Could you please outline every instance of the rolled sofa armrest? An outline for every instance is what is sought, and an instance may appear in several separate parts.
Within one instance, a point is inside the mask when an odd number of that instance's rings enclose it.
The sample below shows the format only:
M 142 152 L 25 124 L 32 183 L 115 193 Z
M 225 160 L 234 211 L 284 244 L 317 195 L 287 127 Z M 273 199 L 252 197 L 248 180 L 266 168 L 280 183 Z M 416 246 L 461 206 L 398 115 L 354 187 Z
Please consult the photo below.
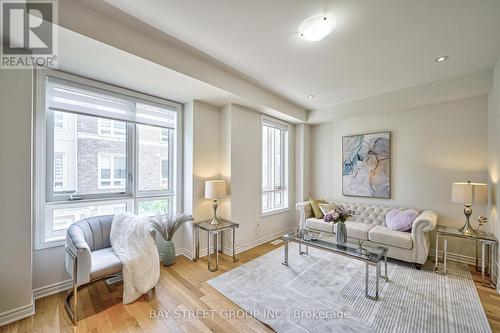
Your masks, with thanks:
M 422 233 L 429 232 L 435 229 L 437 221 L 437 214 L 434 212 L 429 210 L 425 210 L 413 221 L 412 230 L 412 238 L 416 239 L 415 238 L 415 237 L 418 233 Z
M 429 232 L 435 229 L 437 221 L 437 215 L 435 212 L 428 210 L 424 210 L 413 222 L 411 235 L 413 242 L 413 260 L 415 263 L 424 264 L 427 259 L 430 248 L 430 239 Z
M 92 262 L 91 250 L 82 233 L 74 228 L 70 227 L 67 232 L 66 239 L 66 268 L 71 278 L 74 278 L 73 274 L 74 270 L 74 263 L 76 263 L 77 269 L 77 273 L 76 277 L 77 285 L 82 285 L 90 282 L 90 278 Z
M 299 224 L 300 228 L 305 228 L 305 220 L 309 217 L 311 216 L 311 207 L 309 201 L 306 201 L 302 202 L 296 203 L 296 210 L 299 211 L 299 218 L 300 216 Z

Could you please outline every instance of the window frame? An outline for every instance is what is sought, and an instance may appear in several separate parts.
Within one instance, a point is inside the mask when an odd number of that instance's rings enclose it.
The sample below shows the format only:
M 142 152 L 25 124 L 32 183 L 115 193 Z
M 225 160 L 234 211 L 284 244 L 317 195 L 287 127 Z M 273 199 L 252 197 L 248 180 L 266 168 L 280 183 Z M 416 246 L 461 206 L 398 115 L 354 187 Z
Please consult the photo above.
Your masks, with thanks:
M 290 209 L 289 190 L 289 149 L 290 126 L 288 123 L 263 115 L 261 118 L 260 135 L 260 175 L 260 212 L 261 216 L 267 216 L 287 211 Z M 264 188 L 264 160 L 266 156 L 264 156 L 264 135 L 265 126 L 275 129 L 280 130 L 281 138 L 280 153 L 281 175 L 282 173 L 281 180 L 282 185 L 277 187 L 275 185 L 275 177 L 270 175 L 275 173 L 273 153 L 274 151 L 273 145 L 275 140 L 268 139 L 268 152 L 270 152 L 268 156 L 268 167 L 269 171 L 268 176 L 268 181 L 272 186 L 272 188 Z M 274 207 L 275 195 L 277 193 L 283 193 L 283 199 L 285 203 L 282 207 Z M 264 209 L 263 199 L 265 194 L 271 194 L 271 209 L 265 210 Z
M 183 105 L 179 103 L 160 98 L 90 79 L 52 69 L 39 68 L 34 70 L 34 104 L 35 108 L 34 117 L 34 146 L 33 159 L 34 163 L 33 202 L 35 249 L 41 249 L 61 246 L 65 243 L 64 238 L 53 240 L 46 238 L 47 233 L 52 226 L 51 221 L 47 219 L 47 215 L 55 209 L 66 207 L 81 207 L 95 205 L 101 205 L 105 202 L 127 202 L 127 211 L 137 212 L 138 202 L 144 200 L 151 200 L 168 198 L 170 212 L 177 213 L 182 211 L 183 198 L 182 189 L 182 155 L 183 135 L 182 131 L 183 119 Z M 134 127 L 137 123 L 125 121 L 127 125 L 126 134 L 127 156 L 126 160 L 127 188 L 126 192 L 113 193 L 91 194 L 85 195 L 73 201 L 69 199 L 69 195 L 53 195 L 52 188 L 54 184 L 53 173 L 53 149 L 54 131 L 59 129 L 54 128 L 53 112 L 48 111 L 46 96 L 46 84 L 47 77 L 65 80 L 78 85 L 88 86 L 90 91 L 104 92 L 132 100 L 137 102 L 169 109 L 176 113 L 175 129 L 169 130 L 170 136 L 169 155 L 171 166 L 169 170 L 172 184 L 169 192 L 163 191 L 156 193 L 136 193 L 134 178 L 136 174 L 136 144 Z M 60 110 L 69 113 L 76 113 L 70 111 Z M 95 116 L 99 118 L 109 118 L 107 117 Z
M 134 138 L 132 124 L 127 122 L 126 137 L 125 143 L 126 149 L 126 171 L 127 175 L 125 191 L 121 191 L 105 193 L 74 194 L 59 194 L 55 195 L 52 186 L 47 184 L 54 184 L 53 176 L 54 162 L 52 157 L 54 154 L 54 135 L 55 131 L 53 118 L 54 112 L 46 109 L 45 103 L 43 109 L 44 115 L 39 116 L 45 118 L 45 155 L 40 158 L 46 159 L 46 172 L 47 186 L 45 188 L 45 197 L 47 202 L 56 202 L 77 200 L 81 201 L 88 200 L 109 199 L 111 195 L 124 198 L 129 197 L 134 195 L 133 190 L 133 183 L 134 165 L 132 161 L 134 154 L 132 145 L 128 142 L 133 142 Z M 94 116 L 88 116 L 90 117 L 99 118 Z M 42 81 L 40 84 L 45 85 Z M 98 174 L 98 179 L 101 177 Z
M 140 198 L 145 197 L 167 195 L 173 195 L 175 191 L 174 178 L 175 170 L 174 166 L 170 167 L 169 165 L 169 177 L 166 190 L 140 190 L 139 185 L 139 179 L 135 183 L 135 191 L 136 197 Z M 135 132 L 136 137 L 135 142 L 135 148 L 134 148 L 136 156 L 139 156 L 140 140 L 137 128 Z M 175 147 L 169 144 L 168 159 L 171 161 L 175 161 Z M 138 178 L 139 176 L 139 158 L 135 158 L 135 164 L 136 174 Z M 175 142 L 174 138 L 174 134 L 172 130 L 168 129 L 169 137 L 169 142 Z M 162 129 L 166 129 L 165 127 L 157 126 Z M 164 144 L 160 138 L 159 143 Z M 144 125 L 147 126 L 154 126 L 152 125 Z

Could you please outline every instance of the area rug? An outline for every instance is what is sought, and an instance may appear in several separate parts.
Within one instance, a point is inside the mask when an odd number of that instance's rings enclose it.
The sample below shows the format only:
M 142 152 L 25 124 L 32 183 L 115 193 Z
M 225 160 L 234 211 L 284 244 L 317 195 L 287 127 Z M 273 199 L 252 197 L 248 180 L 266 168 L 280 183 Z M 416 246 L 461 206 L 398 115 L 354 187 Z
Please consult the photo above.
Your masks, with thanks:
M 284 247 L 277 249 L 207 282 L 212 286 L 251 315 L 278 332 L 469 332 L 492 332 L 480 301 L 467 265 L 456 263 L 448 264 L 448 275 L 440 275 L 433 272 L 433 265 L 429 261 L 419 272 L 413 265 L 397 261 L 389 261 L 388 268 L 389 282 L 380 281 L 379 300 L 373 301 L 365 297 L 365 266 L 362 262 L 334 254 L 310 248 L 308 255 L 298 255 L 298 244 L 291 244 L 289 251 L 289 267 L 282 265 Z M 370 291 L 373 295 L 375 286 L 375 270 L 371 267 L 369 281 Z

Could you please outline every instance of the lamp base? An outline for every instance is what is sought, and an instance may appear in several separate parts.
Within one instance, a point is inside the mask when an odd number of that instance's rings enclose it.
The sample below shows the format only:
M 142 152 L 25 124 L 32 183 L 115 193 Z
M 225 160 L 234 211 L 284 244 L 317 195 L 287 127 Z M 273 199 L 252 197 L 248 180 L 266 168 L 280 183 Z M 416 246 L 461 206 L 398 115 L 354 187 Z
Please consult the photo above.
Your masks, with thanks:
M 214 226 L 216 226 L 220 224 L 219 220 L 217 216 L 218 202 L 218 200 L 214 200 L 212 205 L 214 213 L 214 216 L 210 224 Z
M 464 209 L 464 213 L 466 217 L 466 221 L 463 227 L 458 230 L 461 232 L 465 235 L 473 235 L 477 234 L 476 230 L 471 226 L 470 221 L 470 217 L 472 214 L 471 204 L 466 204 Z

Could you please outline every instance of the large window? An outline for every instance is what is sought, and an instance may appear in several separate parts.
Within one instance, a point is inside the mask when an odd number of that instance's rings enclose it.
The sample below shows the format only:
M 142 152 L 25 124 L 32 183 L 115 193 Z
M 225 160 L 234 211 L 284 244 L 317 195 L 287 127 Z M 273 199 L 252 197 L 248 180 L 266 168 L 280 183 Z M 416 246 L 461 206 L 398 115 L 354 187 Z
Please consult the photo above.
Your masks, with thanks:
M 288 209 L 288 125 L 278 121 L 263 117 L 262 124 L 262 206 L 262 213 L 269 213 L 278 211 Z
M 38 101 L 37 121 L 36 187 L 40 190 L 36 191 L 37 210 L 37 248 L 63 244 L 67 227 L 82 218 L 128 211 L 143 215 L 170 214 L 178 209 L 177 172 L 179 160 L 177 156 L 179 132 L 178 128 L 180 105 L 175 103 L 89 80 L 54 71 L 45 74 L 37 73 L 40 96 L 44 97 Z

